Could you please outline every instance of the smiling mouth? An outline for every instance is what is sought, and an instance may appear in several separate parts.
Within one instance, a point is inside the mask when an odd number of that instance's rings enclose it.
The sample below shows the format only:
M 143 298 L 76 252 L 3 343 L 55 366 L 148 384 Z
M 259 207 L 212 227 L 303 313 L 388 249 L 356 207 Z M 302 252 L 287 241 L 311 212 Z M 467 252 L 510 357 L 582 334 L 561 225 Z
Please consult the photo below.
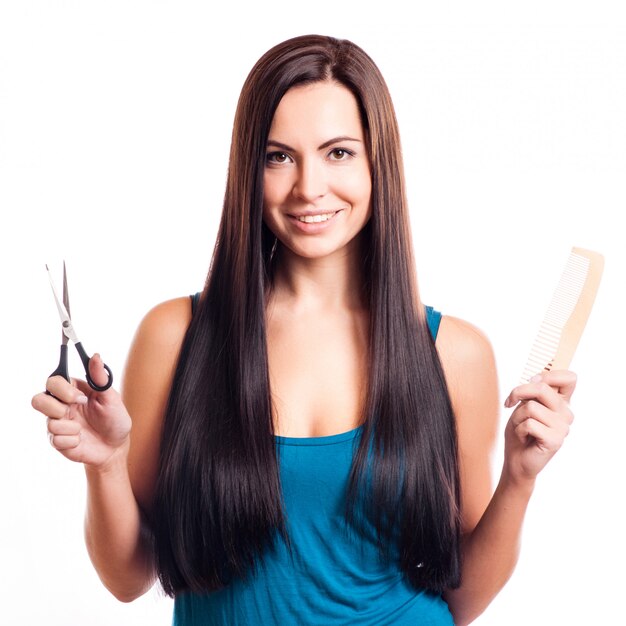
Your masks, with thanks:
M 331 211 L 333 212 L 322 213 L 314 215 L 300 216 L 291 216 L 295 219 L 301 222 L 308 223 L 315 223 L 324 222 L 330 219 L 340 211 Z

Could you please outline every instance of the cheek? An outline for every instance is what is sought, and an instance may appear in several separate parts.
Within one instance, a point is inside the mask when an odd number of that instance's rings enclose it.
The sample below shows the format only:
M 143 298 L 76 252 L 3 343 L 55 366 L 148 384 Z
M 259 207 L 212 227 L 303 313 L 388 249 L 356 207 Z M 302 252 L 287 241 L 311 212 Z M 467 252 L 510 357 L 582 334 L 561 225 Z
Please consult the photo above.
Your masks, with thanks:
M 263 204 L 264 208 L 269 204 L 273 191 L 272 178 L 265 172 L 263 179 Z
M 276 235 L 276 220 L 274 215 L 276 206 L 280 203 L 276 195 L 276 190 L 270 185 L 265 184 L 264 187 L 263 197 L 262 214 L 263 221 L 273 234 Z
M 272 215 L 272 213 L 265 200 L 264 201 L 262 213 L 262 217 L 263 221 L 268 228 L 275 234 L 274 221 Z
M 269 208 L 283 201 L 288 192 L 288 179 L 284 176 L 280 176 L 275 173 L 266 174 L 264 177 L 264 192 L 263 197 L 264 206 Z
M 360 204 L 369 203 L 371 195 L 371 178 L 368 171 L 357 171 L 348 176 L 344 177 L 341 185 L 344 193 L 351 198 L 352 202 Z

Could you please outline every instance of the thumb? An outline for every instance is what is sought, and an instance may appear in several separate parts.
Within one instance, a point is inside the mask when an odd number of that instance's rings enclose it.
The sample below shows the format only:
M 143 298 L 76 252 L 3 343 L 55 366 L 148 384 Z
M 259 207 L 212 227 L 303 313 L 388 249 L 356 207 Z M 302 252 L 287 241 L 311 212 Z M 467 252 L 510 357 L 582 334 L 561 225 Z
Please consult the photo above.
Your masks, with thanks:
M 95 353 L 91 358 L 89 362 L 89 373 L 93 382 L 98 386 L 102 386 L 106 385 L 109 379 L 109 374 L 104 367 L 104 363 L 99 353 Z

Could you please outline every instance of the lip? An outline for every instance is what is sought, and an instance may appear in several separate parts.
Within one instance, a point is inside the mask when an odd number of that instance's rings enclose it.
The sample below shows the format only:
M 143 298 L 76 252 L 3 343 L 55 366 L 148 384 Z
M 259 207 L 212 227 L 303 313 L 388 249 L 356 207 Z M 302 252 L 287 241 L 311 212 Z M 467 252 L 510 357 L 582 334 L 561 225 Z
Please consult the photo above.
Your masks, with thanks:
M 318 215 L 325 212 L 320 212 L 319 210 L 311 212 L 312 211 L 298 213 L 297 216 L 289 214 L 287 216 L 290 222 L 303 233 L 314 234 L 321 232 L 332 226 L 343 209 L 338 209 L 332 217 L 325 221 L 308 223 L 300 221 L 296 218 L 308 215 Z
M 294 214 L 287 214 L 291 217 L 301 217 L 318 215 L 330 213 L 339 211 L 332 209 L 325 210 L 315 209 L 310 209 L 308 210 L 300 211 Z

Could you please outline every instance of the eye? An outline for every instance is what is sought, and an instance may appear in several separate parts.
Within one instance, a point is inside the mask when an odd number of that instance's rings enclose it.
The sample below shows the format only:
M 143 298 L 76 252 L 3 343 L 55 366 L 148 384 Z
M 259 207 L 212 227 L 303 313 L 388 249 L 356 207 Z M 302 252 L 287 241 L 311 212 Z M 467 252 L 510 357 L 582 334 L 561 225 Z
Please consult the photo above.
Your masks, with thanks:
M 266 159 L 268 163 L 280 164 L 288 162 L 290 158 L 286 153 L 282 152 L 271 152 L 266 155 Z
M 347 157 L 354 156 L 354 152 L 344 148 L 335 148 L 330 152 L 331 160 L 338 161 L 343 160 L 347 160 Z

